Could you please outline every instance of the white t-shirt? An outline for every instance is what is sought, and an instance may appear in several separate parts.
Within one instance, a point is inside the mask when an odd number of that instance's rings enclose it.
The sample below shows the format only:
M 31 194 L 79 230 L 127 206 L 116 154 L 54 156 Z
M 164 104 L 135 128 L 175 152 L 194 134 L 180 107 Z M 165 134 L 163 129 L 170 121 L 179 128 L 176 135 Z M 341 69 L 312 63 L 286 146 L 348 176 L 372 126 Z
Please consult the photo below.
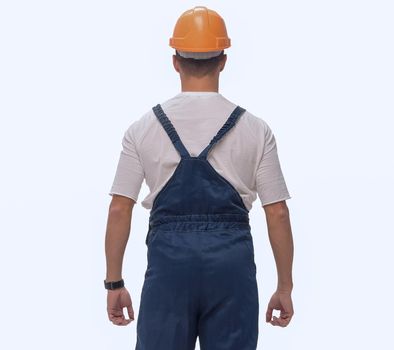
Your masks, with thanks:
M 262 206 L 291 198 L 280 166 L 275 138 L 273 132 L 264 120 L 253 115 L 247 110 L 239 118 L 234 127 L 229 130 L 219 142 L 215 144 L 208 155 L 207 159 L 219 174 L 226 178 L 238 191 L 248 210 L 252 209 L 252 204 L 258 195 Z M 151 209 L 153 200 L 171 176 L 180 160 L 180 156 L 151 108 L 141 117 L 130 125 L 124 134 L 120 156 L 112 187 L 109 194 L 118 194 L 131 198 L 137 202 L 143 179 L 151 191 L 142 201 L 141 205 L 147 209 Z M 237 105 L 227 99 L 219 92 L 187 91 L 179 93 L 161 104 L 164 111 L 172 123 L 183 143 L 191 156 L 197 156 L 209 143 L 226 121 L 231 113 Z

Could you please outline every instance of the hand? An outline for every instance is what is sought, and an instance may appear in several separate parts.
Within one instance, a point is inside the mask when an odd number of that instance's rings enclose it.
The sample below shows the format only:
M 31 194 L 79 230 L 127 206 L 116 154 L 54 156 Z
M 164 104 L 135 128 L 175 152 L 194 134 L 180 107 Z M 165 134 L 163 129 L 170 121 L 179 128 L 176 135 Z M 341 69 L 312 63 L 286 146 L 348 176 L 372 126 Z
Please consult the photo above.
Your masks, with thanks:
M 294 313 L 291 296 L 291 292 L 285 292 L 277 290 L 272 296 L 269 302 L 266 314 L 266 322 L 270 322 L 272 325 L 277 326 L 286 327 L 289 323 Z M 280 310 L 280 317 L 273 316 L 272 320 L 272 314 L 274 309 Z
M 134 320 L 134 311 L 133 311 L 131 298 L 129 293 L 125 287 L 113 290 L 108 290 L 107 299 L 107 311 L 109 320 L 115 325 L 121 326 L 123 325 L 127 325 Z M 126 307 L 128 313 L 129 319 L 126 319 L 123 313 L 123 308 Z

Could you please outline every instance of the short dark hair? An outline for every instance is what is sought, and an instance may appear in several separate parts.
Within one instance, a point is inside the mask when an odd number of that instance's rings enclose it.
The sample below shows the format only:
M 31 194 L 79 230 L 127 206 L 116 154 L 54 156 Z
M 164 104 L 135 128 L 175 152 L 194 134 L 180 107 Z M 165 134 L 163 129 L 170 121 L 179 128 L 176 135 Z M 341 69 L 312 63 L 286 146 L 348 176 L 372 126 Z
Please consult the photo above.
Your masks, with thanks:
M 188 58 L 182 57 L 176 50 L 176 55 L 180 65 L 185 72 L 189 75 L 199 77 L 203 77 L 210 74 L 217 69 L 220 62 L 224 55 L 224 50 L 217 56 L 211 58 L 205 59 L 200 59 Z

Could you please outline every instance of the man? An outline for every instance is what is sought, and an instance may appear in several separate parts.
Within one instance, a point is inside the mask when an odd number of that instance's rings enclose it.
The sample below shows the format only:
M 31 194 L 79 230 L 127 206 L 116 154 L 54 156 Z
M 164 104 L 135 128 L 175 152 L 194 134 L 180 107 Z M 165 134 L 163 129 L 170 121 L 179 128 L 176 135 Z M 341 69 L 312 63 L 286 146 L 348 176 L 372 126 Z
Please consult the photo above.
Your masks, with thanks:
M 284 327 L 288 325 L 294 313 L 291 299 L 293 244 L 288 210 L 285 200 L 290 198 L 279 163 L 274 134 L 266 122 L 228 100 L 218 92 L 220 72 L 224 69 L 227 57 L 223 51 L 230 46 L 224 21 L 216 12 L 203 7 L 196 7 L 183 13 L 177 21 L 170 44 L 176 51 L 173 57 L 173 66 L 180 76 L 182 91 L 164 103 L 156 105 L 128 128 L 124 135 L 123 146 L 111 192 L 113 197 L 110 205 L 106 238 L 107 275 L 104 283 L 108 290 L 107 305 L 109 319 L 116 325 L 127 325 L 135 318 L 129 293 L 124 286 L 121 270 L 123 257 L 129 233 L 133 206 L 136 201 L 144 178 L 151 191 L 141 203 L 145 208 L 150 209 L 149 228 L 146 238 L 148 262 L 141 298 L 137 326 L 137 350 L 183 350 L 194 349 L 197 336 L 202 350 L 218 349 L 237 350 L 256 349 L 258 334 L 258 312 L 259 306 L 253 240 L 250 230 L 248 213 L 258 194 L 265 212 L 270 241 L 275 258 L 278 275 L 277 289 L 269 301 L 265 322 Z M 274 308 L 282 311 L 280 317 L 272 316 Z M 123 316 L 123 307 L 128 309 L 129 320 Z

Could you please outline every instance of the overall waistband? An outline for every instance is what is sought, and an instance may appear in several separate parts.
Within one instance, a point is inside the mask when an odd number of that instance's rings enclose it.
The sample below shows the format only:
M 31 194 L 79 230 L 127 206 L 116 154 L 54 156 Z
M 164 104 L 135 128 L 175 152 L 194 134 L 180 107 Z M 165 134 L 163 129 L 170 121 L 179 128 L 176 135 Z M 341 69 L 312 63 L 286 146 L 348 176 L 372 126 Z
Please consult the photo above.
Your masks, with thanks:
M 249 218 L 249 214 L 184 214 L 182 215 L 168 215 L 157 218 L 153 217 L 149 218 L 149 228 L 155 228 L 160 227 L 160 229 L 177 230 L 195 230 L 224 229 L 238 228 L 241 229 L 250 229 Z

